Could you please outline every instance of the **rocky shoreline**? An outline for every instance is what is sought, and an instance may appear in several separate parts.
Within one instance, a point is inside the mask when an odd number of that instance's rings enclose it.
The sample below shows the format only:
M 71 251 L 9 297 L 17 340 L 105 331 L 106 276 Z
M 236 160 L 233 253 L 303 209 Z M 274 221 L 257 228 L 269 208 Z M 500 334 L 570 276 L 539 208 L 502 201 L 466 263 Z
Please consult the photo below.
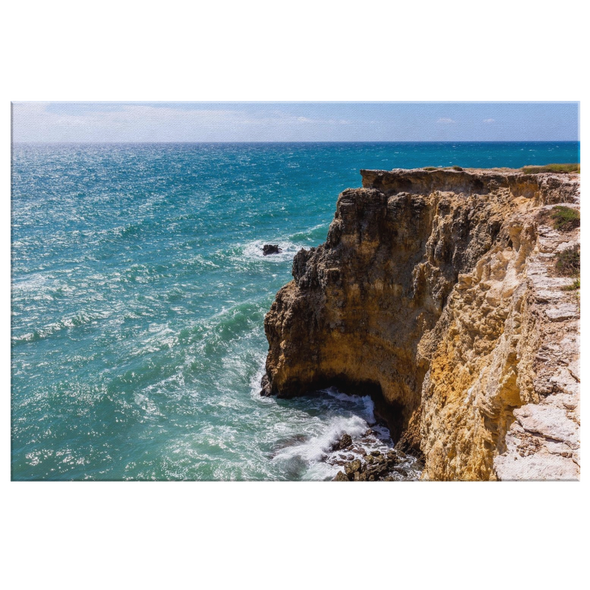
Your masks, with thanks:
M 376 431 L 377 426 L 369 429 L 359 437 L 355 438 L 345 433 L 333 445 L 330 451 L 324 459 L 328 464 L 342 468 L 332 480 L 337 481 L 403 481 L 420 479 L 423 466 L 418 456 L 403 452 L 399 445 L 395 445 L 391 438 L 383 436 L 384 427 L 380 433 Z
M 288 398 L 333 385 L 349 394 L 370 395 L 398 445 L 391 453 L 368 454 L 345 461 L 339 480 L 393 479 L 406 450 L 425 458 L 421 479 L 575 479 L 579 478 L 579 300 L 573 279 L 555 275 L 560 252 L 579 252 L 579 227 L 556 226 L 554 219 L 559 206 L 579 215 L 579 174 L 529 173 L 518 170 L 422 169 L 414 170 L 362 171 L 363 187 L 342 192 L 325 245 L 298 252 L 293 263 L 293 280 L 280 290 L 264 322 L 269 348 L 261 393 Z
M 396 447 L 392 448 L 385 452 L 378 450 L 367 452 L 354 447 L 352 438 L 346 434 L 335 444 L 335 449 L 343 451 L 340 455 L 342 461 L 337 463 L 342 465 L 343 470 L 338 472 L 333 481 L 380 481 L 413 480 L 418 479 L 421 469 L 421 465 L 417 458 L 408 455 Z M 365 440 L 373 434 L 371 429 L 364 434 Z

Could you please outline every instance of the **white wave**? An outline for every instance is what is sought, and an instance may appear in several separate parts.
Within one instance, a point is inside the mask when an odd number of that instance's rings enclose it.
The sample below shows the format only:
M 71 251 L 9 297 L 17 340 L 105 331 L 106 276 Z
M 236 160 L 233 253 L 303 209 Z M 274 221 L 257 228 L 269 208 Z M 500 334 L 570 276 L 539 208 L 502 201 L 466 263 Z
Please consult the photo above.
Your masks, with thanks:
M 48 278 L 47 276 L 41 273 L 36 273 L 26 277 L 25 279 L 13 280 L 12 287 L 15 292 L 21 291 L 24 292 L 34 291 L 38 291 L 42 289 L 47 288 Z
M 261 353 L 260 358 L 259 365 L 257 370 L 252 377 L 249 383 L 250 389 L 250 397 L 258 402 L 273 403 L 275 399 L 260 395 L 261 386 L 261 382 L 266 370 L 266 356 Z
M 279 424 L 275 424 L 273 437 L 277 444 L 271 460 L 282 472 L 291 473 L 291 477 L 309 480 L 320 480 L 333 479 L 346 463 L 354 459 L 359 459 L 377 451 L 385 455 L 395 446 L 387 427 L 376 422 L 374 414 L 374 404 L 370 396 L 350 396 L 333 388 L 322 390 L 323 395 L 309 399 L 304 403 L 308 410 L 313 408 L 312 415 L 297 408 L 287 409 L 283 404 L 284 418 L 288 422 L 278 429 Z M 336 444 L 345 433 L 352 438 L 352 445 L 343 450 L 335 448 Z M 263 370 L 256 375 L 256 379 L 262 378 Z
M 110 312 L 106 311 L 102 312 L 92 312 L 83 310 L 72 316 L 64 318 L 56 322 L 51 323 L 20 336 L 13 336 L 12 339 L 13 344 L 17 344 L 44 339 L 64 330 L 88 325 L 99 320 L 106 319 L 110 316 Z
M 333 398 L 344 402 L 348 402 L 358 406 L 360 411 L 367 422 L 370 425 L 377 423 L 374 414 L 374 403 L 370 396 L 354 396 L 343 393 L 332 387 L 321 391 L 326 393 Z
M 265 370 L 263 352 L 259 354 L 258 369 L 250 380 L 251 398 L 257 402 L 270 406 L 260 414 L 261 420 L 269 420 L 267 433 L 258 442 L 275 446 L 270 459 L 280 473 L 288 474 L 289 479 L 322 480 L 332 480 L 347 461 L 357 459 L 376 451 L 386 454 L 395 446 L 387 427 L 376 422 L 373 401 L 369 396 L 355 396 L 346 394 L 333 387 L 321 391 L 319 396 L 313 396 L 302 401 L 293 400 L 293 405 L 281 403 L 274 397 L 263 397 L 259 395 L 260 383 Z M 345 433 L 352 437 L 352 445 L 345 450 L 335 449 L 335 445 Z M 409 478 L 416 480 L 419 476 L 419 471 Z M 404 475 L 394 478 L 405 479 Z M 409 461 L 415 460 L 408 456 Z
M 274 457 L 274 461 L 282 461 L 294 459 L 300 459 L 307 463 L 315 463 L 324 459 L 331 450 L 332 446 L 346 433 L 353 437 L 362 435 L 367 429 L 367 422 L 358 416 L 352 416 L 350 417 L 340 417 L 332 418 L 325 426 L 323 430 L 319 433 L 298 444 L 285 447 L 277 452 Z
M 311 465 L 304 475 L 302 479 L 313 481 L 320 481 L 334 478 L 341 469 L 340 465 L 335 465 L 325 462 L 318 462 Z

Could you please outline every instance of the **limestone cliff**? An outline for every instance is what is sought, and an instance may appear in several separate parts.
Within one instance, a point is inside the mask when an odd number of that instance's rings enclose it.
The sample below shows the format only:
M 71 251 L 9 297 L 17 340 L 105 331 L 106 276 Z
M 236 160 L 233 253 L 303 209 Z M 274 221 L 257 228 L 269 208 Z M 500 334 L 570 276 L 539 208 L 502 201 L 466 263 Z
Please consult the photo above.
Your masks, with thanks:
M 572 279 L 552 276 L 553 252 L 579 240 L 578 229 L 564 233 L 553 230 L 547 210 L 559 203 L 579 204 L 579 175 L 527 174 L 510 170 L 420 170 L 362 171 L 363 188 L 343 191 L 338 200 L 336 213 L 324 245 L 297 253 L 293 265 L 293 280 L 280 290 L 264 322 L 269 348 L 262 394 L 290 397 L 333 384 L 353 393 L 370 393 L 399 443 L 424 454 L 424 479 L 574 479 L 578 477 L 578 306 L 574 292 L 562 290 Z

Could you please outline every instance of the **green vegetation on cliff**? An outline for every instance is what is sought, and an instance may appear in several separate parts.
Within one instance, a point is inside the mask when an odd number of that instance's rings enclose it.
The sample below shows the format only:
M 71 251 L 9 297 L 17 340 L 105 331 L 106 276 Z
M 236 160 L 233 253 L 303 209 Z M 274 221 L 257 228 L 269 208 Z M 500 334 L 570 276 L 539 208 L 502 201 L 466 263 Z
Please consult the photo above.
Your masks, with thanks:
M 551 218 L 553 219 L 555 229 L 563 231 L 567 231 L 576 228 L 580 226 L 580 213 L 578 210 L 565 206 L 559 205 L 554 207 L 551 214 Z
M 576 164 L 550 164 L 542 166 L 526 166 L 521 169 L 523 173 L 530 174 L 534 174 L 550 172 L 559 173 L 568 173 L 573 172 L 580 173 L 580 163 Z

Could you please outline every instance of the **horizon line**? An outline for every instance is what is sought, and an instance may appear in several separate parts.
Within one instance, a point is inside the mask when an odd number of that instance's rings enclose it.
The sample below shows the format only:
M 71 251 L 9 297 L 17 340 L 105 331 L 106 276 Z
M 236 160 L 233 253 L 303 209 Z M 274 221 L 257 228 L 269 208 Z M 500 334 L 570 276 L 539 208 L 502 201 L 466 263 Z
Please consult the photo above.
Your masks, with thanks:
M 444 143 L 448 144 L 465 143 L 488 143 L 492 144 L 509 143 L 580 143 L 580 139 L 551 139 L 547 140 L 337 140 L 333 141 L 325 140 L 264 141 L 11 141 L 11 145 L 62 145 L 66 144 L 75 145 L 114 145 L 118 144 L 122 145 L 137 144 L 141 145 L 150 144 L 181 144 L 188 145 L 211 144 L 308 144 L 340 144 L 363 143 L 379 144 L 400 143 Z

